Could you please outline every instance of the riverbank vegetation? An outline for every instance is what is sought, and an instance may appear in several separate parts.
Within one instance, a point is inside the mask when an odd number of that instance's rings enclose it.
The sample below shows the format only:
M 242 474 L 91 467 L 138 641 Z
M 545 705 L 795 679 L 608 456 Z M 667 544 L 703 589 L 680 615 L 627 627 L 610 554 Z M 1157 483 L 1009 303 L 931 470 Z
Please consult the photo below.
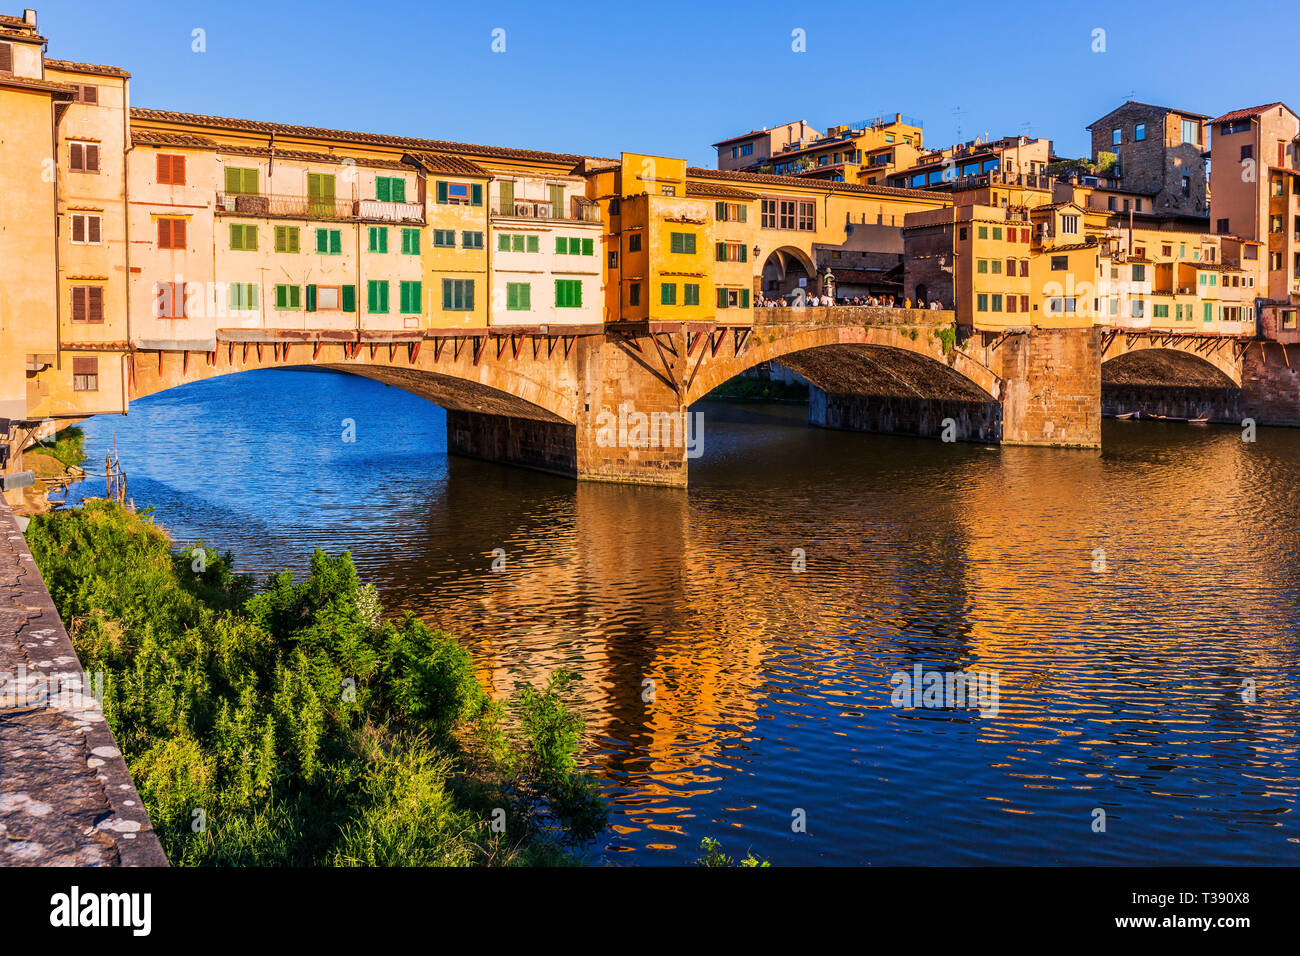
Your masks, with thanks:
M 592 782 L 575 764 L 583 721 L 564 704 L 571 677 L 559 673 L 543 688 L 525 687 L 506 702 L 491 700 L 476 677 L 472 656 L 449 635 L 432 630 L 413 615 L 385 620 L 373 587 L 362 585 L 349 555 L 314 554 L 305 580 L 284 572 L 260 586 L 231 571 L 231 557 L 200 547 L 178 553 L 152 520 L 108 501 L 88 501 L 82 509 L 39 516 L 28 529 L 27 539 L 86 670 L 106 673 L 105 713 L 164 847 L 173 865 L 502 865 L 566 863 L 605 827 L 606 810 Z

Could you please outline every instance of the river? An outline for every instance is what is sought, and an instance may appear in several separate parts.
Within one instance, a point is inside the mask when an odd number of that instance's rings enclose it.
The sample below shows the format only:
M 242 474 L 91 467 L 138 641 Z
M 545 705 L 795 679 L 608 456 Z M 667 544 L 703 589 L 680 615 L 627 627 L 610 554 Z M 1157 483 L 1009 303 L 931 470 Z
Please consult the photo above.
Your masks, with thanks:
M 588 721 L 584 765 L 598 775 L 612 803 L 611 828 L 591 856 L 617 864 L 689 864 L 709 836 L 735 857 L 750 851 L 777 864 L 1300 864 L 1298 721 L 1300 706 L 1300 430 L 1261 428 L 1251 444 L 1234 428 L 1106 421 L 1102 452 L 992 447 L 810 429 L 804 406 L 704 403 L 704 456 L 691 464 L 689 491 L 585 483 L 447 456 L 443 410 L 398 389 L 344 375 L 277 369 L 203 381 L 135 402 L 129 415 L 85 422 L 92 471 L 115 440 L 136 507 L 150 506 L 179 543 L 201 540 L 234 553 L 237 568 L 256 573 L 305 567 L 312 548 L 349 551 L 391 610 L 410 609 L 469 644 L 498 694 L 564 667 L 579 675 L 576 704 Z M 899 707 L 899 676 L 962 671 L 982 677 L 985 696 Z

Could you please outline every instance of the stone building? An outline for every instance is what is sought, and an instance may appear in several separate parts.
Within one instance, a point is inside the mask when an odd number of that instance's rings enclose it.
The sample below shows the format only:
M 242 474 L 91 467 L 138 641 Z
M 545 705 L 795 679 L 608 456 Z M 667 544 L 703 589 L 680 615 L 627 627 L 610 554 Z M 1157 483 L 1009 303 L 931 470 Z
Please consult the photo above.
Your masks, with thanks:
M 1209 192 L 1206 162 L 1208 117 L 1203 114 L 1129 101 L 1089 125 L 1092 138 L 1092 160 L 1097 163 L 1104 152 L 1118 155 L 1118 172 L 1112 176 L 1123 191 L 1137 197 L 1148 196 L 1153 211 L 1184 215 L 1204 216 L 1208 213 Z

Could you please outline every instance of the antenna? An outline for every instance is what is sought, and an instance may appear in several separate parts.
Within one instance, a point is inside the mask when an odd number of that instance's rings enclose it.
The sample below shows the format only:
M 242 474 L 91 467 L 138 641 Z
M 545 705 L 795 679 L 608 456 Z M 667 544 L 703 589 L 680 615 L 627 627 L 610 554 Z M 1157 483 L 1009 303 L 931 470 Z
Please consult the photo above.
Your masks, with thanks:
M 956 141 L 960 142 L 962 139 L 961 117 L 967 114 L 960 106 L 955 106 L 951 111 L 955 118 L 956 126 Z
M 1026 121 L 1019 126 L 1024 131 L 1026 138 L 1033 139 L 1033 125 L 1031 121 Z

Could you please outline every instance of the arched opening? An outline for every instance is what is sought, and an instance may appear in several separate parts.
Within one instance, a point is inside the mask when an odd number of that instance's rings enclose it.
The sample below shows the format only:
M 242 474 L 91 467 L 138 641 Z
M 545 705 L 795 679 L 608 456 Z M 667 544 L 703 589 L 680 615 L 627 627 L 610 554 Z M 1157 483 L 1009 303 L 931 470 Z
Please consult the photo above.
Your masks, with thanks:
M 800 250 L 786 246 L 772 251 L 765 261 L 762 272 L 762 292 L 769 298 L 778 299 L 801 288 L 808 294 L 816 293 L 818 289 L 815 267 L 807 255 Z
M 1134 350 L 1104 361 L 1101 367 L 1102 414 L 1108 417 L 1194 419 L 1207 418 L 1212 421 L 1241 421 L 1241 389 L 1227 374 L 1211 362 L 1190 352 L 1173 349 L 1151 348 Z
M 915 288 L 915 301 L 919 307 L 924 307 L 924 304 L 929 302 L 928 286 L 924 283 L 918 283 Z

